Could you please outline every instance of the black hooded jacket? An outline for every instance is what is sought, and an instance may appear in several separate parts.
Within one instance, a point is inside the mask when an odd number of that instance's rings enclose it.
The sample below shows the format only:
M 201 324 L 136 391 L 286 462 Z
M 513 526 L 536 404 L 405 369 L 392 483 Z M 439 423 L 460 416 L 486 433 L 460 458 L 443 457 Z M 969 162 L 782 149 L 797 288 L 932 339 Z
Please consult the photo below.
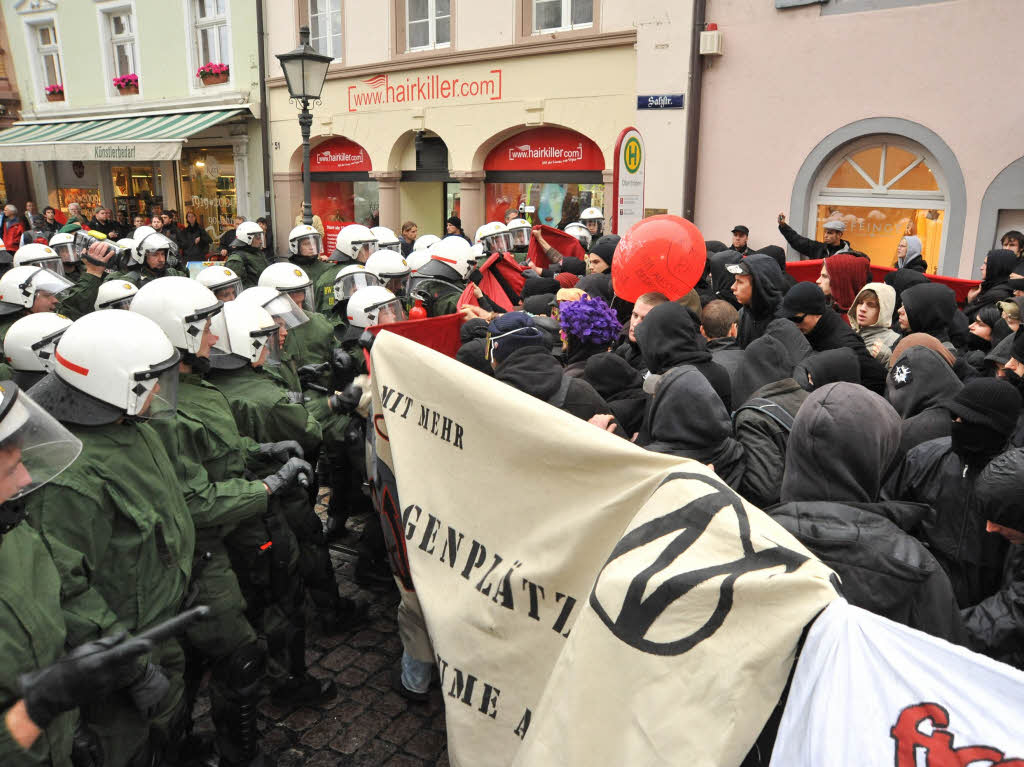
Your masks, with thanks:
M 750 344 L 746 349 L 733 377 L 732 400 L 735 410 L 747 401 L 757 389 L 774 382 L 791 377 L 796 364 L 813 351 L 804 336 L 790 320 L 778 319 L 769 324 L 763 336 Z
M 919 535 L 949 575 L 960 607 L 966 607 L 977 603 L 998 589 L 1006 548 L 1005 541 L 986 534 L 985 524 L 977 510 L 975 487 L 981 468 L 969 466 L 953 449 L 950 436 L 925 442 L 911 449 L 896 472 L 891 475 L 883 491 L 883 498 L 927 503 L 935 512 L 924 520 Z
M 714 466 L 715 472 L 731 487 L 739 493 L 745 468 L 745 456 L 743 448 L 733 437 L 729 415 L 707 380 L 696 368 L 690 365 L 681 365 L 663 374 L 644 423 L 645 429 L 653 439 L 645 448 L 651 451 L 689 458 Z
M 1007 284 L 1011 273 L 1015 270 L 1017 263 L 1017 258 L 1013 251 L 999 249 L 989 251 L 986 257 L 986 276 L 980 287 L 981 291 L 974 299 L 965 306 L 964 311 L 968 317 L 972 317 L 982 308 L 1011 298 L 1013 294 L 1012 290 Z
M 671 302 L 653 307 L 637 327 L 635 334 L 648 369 L 654 374 L 661 374 L 679 365 L 691 365 L 706 377 L 728 411 L 731 407 L 731 380 L 726 370 L 714 362 L 703 338 L 699 333 L 688 309 Z
M 585 380 L 563 376 L 563 368 L 546 346 L 535 345 L 521 348 L 511 353 L 495 370 L 495 378 L 511 386 L 557 407 L 584 420 L 588 420 L 595 415 L 611 412 L 609 406 Z
M 930 510 L 922 504 L 879 501 L 879 492 L 888 467 L 898 453 L 900 417 L 882 398 L 852 383 L 836 383 L 815 391 L 800 408 L 789 439 L 780 505 L 767 509 L 768 513 L 841 577 L 843 594 L 852 604 L 951 641 L 963 641 L 963 626 L 949 580 L 928 549 L 909 533 Z
M 909 332 L 926 333 L 935 337 L 941 342 L 950 342 L 950 325 L 957 310 L 954 291 L 947 286 L 936 283 L 929 282 L 905 289 L 901 295 L 910 328 Z
M 813 349 L 818 352 L 842 348 L 852 349 L 857 356 L 860 367 L 860 381 L 863 386 L 878 394 L 884 393 L 886 369 L 872 356 L 863 343 L 863 339 L 844 322 L 840 315 L 827 307 L 825 312 L 811 331 L 805 336 Z
M 925 275 L 915 270 L 906 267 L 886 274 L 884 282 L 894 288 L 896 296 L 891 323 L 891 328 L 897 332 L 902 332 L 898 323 L 898 310 L 902 305 L 902 294 L 904 290 L 919 284 L 926 284 L 930 282 Z
M 628 436 L 638 432 L 642 427 L 645 409 L 650 397 L 643 389 L 643 377 L 624 360 L 614 353 L 607 352 L 590 357 L 586 363 L 583 377 L 608 404 L 611 412 Z
M 950 435 L 951 416 L 942 404 L 957 394 L 963 385 L 950 366 L 938 353 L 924 346 L 910 347 L 893 363 L 886 380 L 886 397 L 903 420 L 901 432 L 901 451 L 905 454 L 912 448 L 929 440 Z
M 753 281 L 751 302 L 740 310 L 738 325 L 737 343 L 744 349 L 753 341 L 762 335 L 767 327 L 775 318 L 775 313 L 782 300 L 785 284 L 781 269 L 772 257 L 764 254 L 754 254 L 743 260 L 749 269 Z
M 742 308 L 732 292 L 732 286 L 734 282 L 734 275 L 726 269 L 730 265 L 738 263 L 743 260 L 742 255 L 733 250 L 725 250 L 711 255 L 709 259 L 709 265 L 712 283 L 712 290 L 714 297 L 726 301 L 738 309 Z
M 851 348 L 842 348 L 813 353 L 797 364 L 792 377 L 806 390 L 810 392 L 831 383 L 846 382 L 861 384 L 859 359 Z

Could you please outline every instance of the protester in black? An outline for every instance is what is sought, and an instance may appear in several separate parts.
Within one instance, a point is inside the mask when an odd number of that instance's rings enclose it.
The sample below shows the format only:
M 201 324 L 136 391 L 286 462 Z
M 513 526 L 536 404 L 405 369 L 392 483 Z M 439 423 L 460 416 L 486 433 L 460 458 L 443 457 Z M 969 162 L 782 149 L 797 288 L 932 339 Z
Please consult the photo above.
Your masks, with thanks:
M 901 450 L 904 454 L 914 447 L 927 441 L 950 436 L 952 419 L 945 404 L 961 390 L 963 385 L 946 359 L 934 350 L 923 346 L 915 346 L 909 348 L 894 360 L 886 380 L 886 397 L 903 420 L 901 432 Z
M 732 291 L 738 303 L 742 305 L 738 325 L 737 344 L 744 349 L 754 340 L 762 335 L 770 322 L 774 319 L 777 308 L 781 302 L 785 285 L 781 270 L 774 259 L 764 254 L 754 254 L 737 263 L 729 265 L 727 269 L 734 277 Z

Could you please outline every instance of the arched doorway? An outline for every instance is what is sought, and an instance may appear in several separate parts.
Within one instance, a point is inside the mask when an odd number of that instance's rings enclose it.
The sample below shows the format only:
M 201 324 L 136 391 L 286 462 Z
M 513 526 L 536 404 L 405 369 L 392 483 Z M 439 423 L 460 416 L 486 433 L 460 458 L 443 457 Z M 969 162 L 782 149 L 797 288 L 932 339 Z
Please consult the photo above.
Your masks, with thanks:
M 336 136 L 319 143 L 310 150 L 311 199 L 313 214 L 322 222 L 325 253 L 332 253 L 338 234 L 345 225 L 359 223 L 368 226 L 376 226 L 379 220 L 379 196 L 378 183 L 369 177 L 372 166 L 369 154 L 360 144 L 341 136 Z

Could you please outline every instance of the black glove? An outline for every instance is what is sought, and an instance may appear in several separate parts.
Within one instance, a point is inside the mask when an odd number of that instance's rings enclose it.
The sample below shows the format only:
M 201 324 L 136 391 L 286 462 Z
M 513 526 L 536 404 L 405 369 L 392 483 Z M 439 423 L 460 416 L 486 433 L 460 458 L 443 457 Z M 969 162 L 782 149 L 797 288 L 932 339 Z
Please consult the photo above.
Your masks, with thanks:
M 102 744 L 95 732 L 79 721 L 75 730 L 72 741 L 71 762 L 74 767 L 102 767 L 104 760 Z
M 343 390 L 355 377 L 360 372 L 357 364 L 350 354 L 343 349 L 334 349 L 330 363 L 332 371 L 332 389 L 339 391 Z
M 351 414 L 355 411 L 359 404 L 363 393 L 363 389 L 354 383 L 350 383 L 345 387 L 344 391 L 336 392 L 328 397 L 328 405 L 331 411 L 335 413 Z
M 289 459 L 276 473 L 263 479 L 270 495 L 275 495 L 284 488 L 298 482 L 302 483 L 303 477 L 307 485 L 312 474 L 312 468 L 310 464 L 302 459 L 293 457 Z
M 115 635 L 81 645 L 50 666 L 20 675 L 19 682 L 28 713 L 34 723 L 41 728 L 47 727 L 58 714 L 104 697 L 130 682 L 136 659 L 152 650 L 152 642 L 128 636 L 124 631 Z
M 478 268 L 474 268 L 470 273 L 468 277 L 469 281 L 479 286 L 479 285 L 483 278 L 483 274 Z
M 259 448 L 259 455 L 264 456 L 269 456 L 282 463 L 293 457 L 304 458 L 304 453 L 302 447 L 296 440 L 284 440 L 276 442 L 260 443 Z
M 296 372 L 301 383 L 306 384 L 315 381 L 329 369 L 331 363 L 323 362 L 325 363 L 305 365 L 298 368 Z
M 146 666 L 144 673 L 127 689 L 136 707 L 146 718 L 150 718 L 157 707 L 167 694 L 170 688 L 170 683 L 160 667 L 151 663 Z
M 359 346 L 370 351 L 376 337 L 368 330 L 364 330 L 359 337 L 357 342 Z

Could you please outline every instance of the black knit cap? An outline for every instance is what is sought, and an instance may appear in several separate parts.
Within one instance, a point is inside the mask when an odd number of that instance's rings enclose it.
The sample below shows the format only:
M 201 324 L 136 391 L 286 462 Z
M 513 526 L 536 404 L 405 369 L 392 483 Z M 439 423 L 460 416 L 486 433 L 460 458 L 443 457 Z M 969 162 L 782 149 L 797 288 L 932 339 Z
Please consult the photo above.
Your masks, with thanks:
M 786 293 L 776 312 L 776 317 L 783 318 L 792 318 L 802 315 L 823 315 L 826 310 L 825 297 L 820 287 L 813 282 L 799 282 Z
M 611 234 L 600 237 L 590 248 L 590 253 L 596 255 L 611 267 L 615 251 L 620 239 L 618 235 Z
M 1001 435 L 1008 436 L 1014 432 L 1022 404 L 1021 397 L 1015 387 L 1008 382 L 992 378 L 975 378 L 966 383 L 957 395 L 944 405 L 953 417 L 959 417 L 966 423 L 986 426 Z
M 1022 326 L 1014 333 L 1011 349 L 1011 356 L 1019 362 L 1024 363 L 1024 326 Z

